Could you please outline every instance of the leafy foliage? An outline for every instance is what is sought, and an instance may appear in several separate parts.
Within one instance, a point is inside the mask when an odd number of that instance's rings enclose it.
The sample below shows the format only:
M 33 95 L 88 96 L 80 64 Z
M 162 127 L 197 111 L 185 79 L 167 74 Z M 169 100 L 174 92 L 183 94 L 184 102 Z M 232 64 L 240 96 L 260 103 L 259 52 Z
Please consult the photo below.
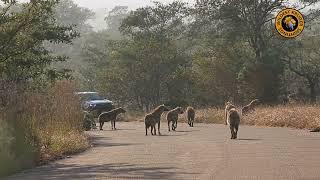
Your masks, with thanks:
M 71 26 L 60 26 L 55 24 L 55 20 L 52 15 L 54 6 L 58 1 L 37 1 L 35 2 L 22 4 L 18 6 L 18 10 L 11 12 L 12 8 L 15 4 L 14 2 L 7 2 L 1 10 L 0 39 L 0 67 L 1 77 L 9 80 L 18 81 L 25 81 L 31 79 L 47 77 L 52 78 L 57 78 L 64 77 L 66 70 L 59 72 L 49 68 L 49 65 L 54 62 L 61 61 L 65 61 L 66 57 L 52 55 L 49 51 L 44 48 L 43 43 L 47 41 L 53 43 L 71 43 L 72 39 L 78 35 Z
M 160 103 L 167 102 L 173 106 L 177 105 L 196 104 L 200 106 L 214 105 L 219 106 L 227 100 L 232 100 L 238 103 L 243 104 L 254 98 L 259 98 L 265 103 L 274 103 L 279 102 L 279 98 L 287 95 L 291 92 L 299 91 L 300 87 L 293 88 L 286 85 L 291 82 L 285 79 L 289 71 L 296 74 L 304 69 L 309 74 L 317 77 L 317 55 L 315 50 L 311 53 L 307 45 L 311 39 L 305 40 L 303 45 L 295 46 L 293 42 L 280 37 L 274 28 L 274 15 L 281 9 L 288 6 L 290 2 L 283 0 L 270 1 L 236 0 L 219 1 L 207 0 L 200 0 L 192 6 L 179 2 L 164 4 L 157 2 L 152 6 L 143 7 L 128 13 L 126 7 L 115 7 L 106 19 L 109 25 L 116 29 L 121 21 L 120 30 L 124 38 L 119 40 L 105 36 L 101 32 L 95 42 L 91 41 L 88 45 L 96 48 L 85 48 L 90 50 L 86 57 L 92 61 L 97 74 L 89 76 L 95 79 L 96 88 L 111 98 L 135 108 L 147 110 Z M 311 9 L 306 12 L 306 19 L 317 21 L 317 9 Z M 296 8 L 301 9 L 309 7 L 317 1 L 301 1 Z M 319 78 L 313 78 L 314 87 L 311 93 L 316 94 L 319 82 Z M 291 56 L 291 66 L 284 60 Z M 304 51 L 298 56 L 292 52 Z M 308 55 L 312 54 L 313 61 L 308 60 Z M 297 60 L 303 61 L 303 67 L 300 62 L 299 69 Z M 309 84 L 307 79 L 306 88 L 312 88 Z M 298 68 L 296 73 L 292 67 Z M 316 95 L 312 95 L 314 100 Z

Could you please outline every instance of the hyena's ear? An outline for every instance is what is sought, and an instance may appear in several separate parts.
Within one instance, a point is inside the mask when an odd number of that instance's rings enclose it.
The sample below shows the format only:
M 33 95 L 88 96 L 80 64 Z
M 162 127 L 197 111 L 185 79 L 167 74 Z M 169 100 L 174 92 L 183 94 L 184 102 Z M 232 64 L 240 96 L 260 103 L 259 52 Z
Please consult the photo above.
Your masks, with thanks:
M 162 104 L 166 107 L 171 108 L 173 107 L 169 104 Z

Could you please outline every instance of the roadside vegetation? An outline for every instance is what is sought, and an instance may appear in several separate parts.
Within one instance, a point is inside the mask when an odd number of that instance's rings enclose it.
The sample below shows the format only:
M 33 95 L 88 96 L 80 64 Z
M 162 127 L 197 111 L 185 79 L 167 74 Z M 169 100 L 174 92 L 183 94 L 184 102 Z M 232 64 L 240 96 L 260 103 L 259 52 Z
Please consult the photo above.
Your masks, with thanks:
M 21 169 L 31 167 L 64 157 L 68 155 L 83 151 L 89 147 L 88 139 L 83 131 L 82 115 L 78 99 L 74 95 L 75 85 L 69 81 L 60 81 L 48 87 L 42 92 L 34 92 L 27 90 L 22 93 L 17 93 L 12 86 L 5 94 L 8 99 L 8 105 L 0 110 L 0 175 L 6 175 Z
M 295 105 L 287 105 L 267 106 L 257 107 L 255 112 L 251 113 L 246 116 L 241 116 L 241 124 L 249 125 L 254 126 L 279 127 L 285 127 L 301 129 L 312 129 L 320 127 L 320 116 L 319 105 L 313 105 L 297 104 Z M 205 123 L 224 124 L 224 109 L 208 108 L 206 109 L 201 109 L 197 110 L 196 123 Z M 186 122 L 185 116 L 181 116 L 182 122 Z
M 302 0 L 292 5 L 289 1 L 276 0 L 260 1 L 243 0 L 239 1 L 232 0 L 224 1 L 205 0 L 197 1 L 192 5 L 181 2 L 164 3 L 156 2 L 148 6 L 129 11 L 128 7 L 120 6 L 114 8 L 106 17 L 106 30 L 98 32 L 94 32 L 86 36 L 81 54 L 83 59 L 88 65 L 82 74 L 87 83 L 82 84 L 94 89 L 121 105 L 133 110 L 145 112 L 163 103 L 173 106 L 184 106 L 191 105 L 199 108 L 220 107 L 229 100 L 242 106 L 257 98 L 265 105 L 274 105 L 286 103 L 290 100 L 303 103 L 315 104 L 320 93 L 319 86 L 320 75 L 319 46 L 319 8 L 314 6 L 317 1 Z M 274 15 L 289 4 L 302 11 L 305 17 L 306 27 L 304 31 L 298 38 L 288 39 L 281 37 L 274 27 Z
M 57 22 L 54 16 L 55 9 L 58 1 L 33 1 L 29 3 L 18 4 L 14 1 L 1 0 L 0 9 L 0 177 L 5 176 L 26 168 L 30 168 L 43 163 L 61 158 L 67 155 L 83 151 L 89 147 L 88 138 L 84 135 L 82 120 L 83 115 L 80 108 L 79 99 L 74 96 L 77 86 L 70 73 L 69 69 L 60 68 L 53 66 L 57 63 L 66 61 L 67 57 L 63 55 L 58 55 L 47 50 L 49 45 L 55 45 L 63 43 L 69 44 L 80 35 L 73 26 L 61 24 Z
M 255 111 L 245 116 L 241 116 L 241 124 L 246 125 L 254 126 L 277 127 L 284 127 L 300 129 L 314 129 L 320 127 L 320 116 L 319 105 L 295 104 L 289 105 L 263 106 L 259 106 L 255 108 Z M 225 113 L 224 109 L 220 108 L 209 107 L 205 108 L 196 109 L 196 114 L 195 123 L 216 124 L 225 124 Z M 130 121 L 134 121 L 143 122 L 144 113 L 132 113 L 125 116 L 125 120 Z M 179 115 L 179 123 L 187 123 L 186 114 L 181 114 L 183 115 Z M 161 119 L 165 121 L 166 112 Z M 237 110 L 241 111 L 240 106 Z
M 127 115 L 120 117 L 126 121 L 135 120 L 142 121 L 144 114 L 160 104 L 165 104 L 171 107 L 192 105 L 197 111 L 196 122 L 211 123 L 223 123 L 223 111 L 221 107 L 229 100 L 240 106 L 244 106 L 253 99 L 259 98 L 261 105 L 255 112 L 243 118 L 242 123 L 252 125 L 303 128 L 311 128 L 319 126 L 318 104 L 320 91 L 320 33 L 318 0 L 300 0 L 293 4 L 286 0 L 202 0 L 189 4 L 178 1 L 168 3 L 154 2 L 150 5 L 130 11 L 127 6 L 117 6 L 107 13 L 105 19 L 105 29 L 97 32 L 87 23 L 94 15 L 91 10 L 77 6 L 72 0 L 34 0 L 23 3 L 12 0 L 0 0 L 0 176 L 5 175 L 74 153 L 82 151 L 89 147 L 88 139 L 83 132 L 82 121 L 83 116 L 78 101 L 72 93 L 76 91 L 96 91 L 127 110 Z M 288 39 L 281 37 L 274 28 L 274 15 L 285 7 L 295 7 L 303 12 L 306 23 L 304 31 L 298 38 Z M 289 105 L 294 101 L 299 105 Z

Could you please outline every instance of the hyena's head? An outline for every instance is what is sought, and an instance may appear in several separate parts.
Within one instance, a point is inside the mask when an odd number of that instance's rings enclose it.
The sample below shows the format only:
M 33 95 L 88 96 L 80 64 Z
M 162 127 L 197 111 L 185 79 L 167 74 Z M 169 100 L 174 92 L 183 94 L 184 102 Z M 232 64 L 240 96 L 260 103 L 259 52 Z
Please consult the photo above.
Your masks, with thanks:
M 162 111 L 160 112 L 169 111 L 170 110 L 168 106 L 167 108 L 167 106 L 163 104 L 159 106 L 154 110 L 157 111 Z
M 231 105 L 233 104 L 229 101 L 228 100 L 225 104 L 226 106 Z
M 251 103 L 251 104 L 256 105 L 257 105 L 261 102 L 260 101 L 259 99 L 254 99 Z
M 118 111 L 120 113 L 126 113 L 126 110 L 122 108 L 119 108 Z
M 183 114 L 184 112 L 183 108 L 181 107 L 180 107 L 175 108 L 177 109 L 178 114 Z

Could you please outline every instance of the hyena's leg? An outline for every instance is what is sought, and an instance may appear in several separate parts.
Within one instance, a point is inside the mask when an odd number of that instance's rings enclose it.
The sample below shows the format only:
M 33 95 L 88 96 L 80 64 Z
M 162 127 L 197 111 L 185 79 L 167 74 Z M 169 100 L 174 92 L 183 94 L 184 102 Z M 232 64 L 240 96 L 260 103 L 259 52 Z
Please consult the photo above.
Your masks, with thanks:
M 174 130 L 176 130 L 177 126 L 177 120 L 175 120 L 174 123 Z
M 168 121 L 168 130 L 170 133 L 170 121 Z
M 159 119 L 158 126 L 158 134 L 161 135 L 160 130 L 160 121 Z
M 235 135 L 234 130 L 233 126 L 230 125 L 231 139 L 234 139 L 234 133 Z
M 100 130 L 104 130 L 102 128 L 104 124 L 104 122 L 100 122 Z
M 154 135 L 157 135 L 156 124 L 154 126 Z
M 148 133 L 148 127 L 145 123 L 145 126 L 146 134 L 145 134 L 147 137 Z
M 228 122 L 227 118 L 228 120 L 228 113 L 226 109 L 225 112 L 225 125 L 228 125 L 227 120 Z
M 175 126 L 174 121 L 172 121 L 172 125 L 170 126 L 172 126 L 172 130 L 175 131 Z
M 115 119 L 113 122 L 114 130 L 116 130 L 116 125 L 115 127 L 116 121 Z
M 152 137 L 154 134 L 153 129 L 153 125 L 151 125 L 151 131 Z
M 239 127 L 239 124 L 236 124 L 235 127 L 235 139 L 237 139 L 237 135 Z
M 193 123 L 194 125 L 194 117 L 191 122 L 192 123 L 192 127 L 194 127 Z
M 156 125 L 153 125 L 153 135 L 155 135 L 157 134 L 156 131 L 157 133 L 156 129 Z
M 113 120 L 109 121 L 111 122 L 111 128 L 113 131 Z
M 227 116 L 226 109 L 224 115 L 225 113 L 225 125 L 227 125 Z

